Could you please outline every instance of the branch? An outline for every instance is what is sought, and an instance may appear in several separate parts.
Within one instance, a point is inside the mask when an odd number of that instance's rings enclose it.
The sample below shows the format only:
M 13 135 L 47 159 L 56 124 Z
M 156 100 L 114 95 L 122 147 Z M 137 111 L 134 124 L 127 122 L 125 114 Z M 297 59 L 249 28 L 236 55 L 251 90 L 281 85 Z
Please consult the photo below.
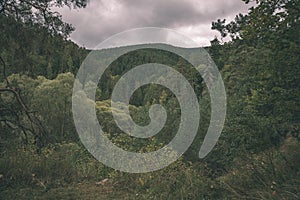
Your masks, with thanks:
M 6 64 L 2 57 L 0 55 L 0 60 L 3 66 L 3 73 L 4 79 L 6 82 L 8 88 L 10 85 L 9 81 L 7 77 L 6 70 Z
M 14 95 L 22 109 L 25 113 L 31 123 L 32 124 L 36 125 L 39 129 L 41 131 L 42 135 L 36 133 L 33 126 L 32 125 L 32 129 L 30 132 L 34 133 L 36 140 L 38 140 L 43 143 L 42 141 L 45 140 L 49 140 L 49 135 L 45 128 L 44 127 L 42 123 L 35 115 L 33 116 L 30 115 L 31 113 L 28 109 L 20 96 L 20 95 L 15 89 L 9 88 L 0 88 L 0 92 L 9 92 L 13 94 L 15 94 Z M 20 128 L 24 130 L 23 127 L 20 126 Z

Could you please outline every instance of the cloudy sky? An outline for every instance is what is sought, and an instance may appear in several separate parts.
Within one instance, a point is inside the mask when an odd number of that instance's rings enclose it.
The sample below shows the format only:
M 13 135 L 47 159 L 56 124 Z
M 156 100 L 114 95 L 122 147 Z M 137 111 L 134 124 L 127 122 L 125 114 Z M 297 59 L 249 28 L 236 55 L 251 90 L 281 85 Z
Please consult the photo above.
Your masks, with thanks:
M 94 48 L 98 44 L 113 35 L 130 29 L 146 27 L 157 27 L 173 29 L 191 38 L 201 46 L 205 46 L 209 45 L 214 36 L 219 36 L 218 32 L 211 30 L 211 23 L 219 18 L 230 20 L 234 19 L 235 15 L 239 13 L 246 13 L 250 5 L 246 5 L 240 0 L 90 0 L 87 8 L 76 10 L 71 10 L 67 8 L 62 8 L 58 10 L 63 15 L 63 20 L 74 25 L 76 29 L 71 35 L 71 39 L 79 45 L 89 48 Z

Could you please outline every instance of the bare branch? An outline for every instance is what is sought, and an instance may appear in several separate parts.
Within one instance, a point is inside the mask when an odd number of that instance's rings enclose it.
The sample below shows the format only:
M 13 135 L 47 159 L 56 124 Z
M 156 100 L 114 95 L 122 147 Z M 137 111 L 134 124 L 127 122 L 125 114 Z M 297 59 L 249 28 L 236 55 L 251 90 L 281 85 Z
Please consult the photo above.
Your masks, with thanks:
M 6 82 L 8 88 L 10 85 L 9 81 L 7 77 L 6 70 L 6 64 L 3 58 L 0 56 L 0 60 L 3 66 L 3 73 L 4 79 Z

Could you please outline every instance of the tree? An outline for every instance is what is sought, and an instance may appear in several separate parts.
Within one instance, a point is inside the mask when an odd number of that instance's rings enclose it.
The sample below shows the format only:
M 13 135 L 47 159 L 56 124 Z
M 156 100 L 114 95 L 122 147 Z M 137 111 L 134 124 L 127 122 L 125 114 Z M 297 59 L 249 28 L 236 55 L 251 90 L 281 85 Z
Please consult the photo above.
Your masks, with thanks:
M 47 130 L 56 142 L 59 141 L 76 140 L 76 136 L 72 118 L 71 107 L 72 90 L 74 81 L 74 76 L 70 73 L 65 73 L 58 75 L 55 79 L 51 80 L 45 79 L 44 77 L 40 77 L 37 79 L 42 80 L 38 86 L 34 88 L 29 104 L 32 109 L 36 110 L 39 115 L 39 118 L 45 126 Z
M 7 76 L 8 62 L 13 64 L 16 59 L 33 77 L 34 66 L 39 62 L 44 61 L 39 56 L 40 47 L 42 43 L 39 40 L 43 41 L 53 37 L 66 39 L 67 37 L 74 29 L 71 25 L 62 21 L 61 15 L 57 12 L 51 10 L 51 8 L 65 6 L 77 8 L 82 8 L 86 6 L 87 2 L 86 0 L 54 0 L 52 1 L 36 0 L 31 1 L 27 0 L 1 0 L 0 5 L 1 37 L 4 39 L 0 41 L 0 63 L 2 67 L 2 77 L 5 84 L 1 84 L 0 90 L 1 116 L 0 118 L 1 126 L 8 126 L 14 128 L 19 128 L 24 134 L 31 133 L 35 136 L 35 143 L 40 144 L 39 147 L 43 146 L 49 138 L 48 132 L 37 115 L 37 113 L 30 110 L 23 99 L 22 92 L 18 84 L 11 83 Z M 15 98 L 15 105 L 10 106 L 4 103 L 2 99 L 8 92 Z M 22 124 L 19 118 L 25 116 L 30 123 L 28 127 L 26 124 Z M 36 40 L 32 39 L 32 33 L 36 33 L 40 38 Z M 15 120 L 8 121 L 6 120 L 14 117 Z M 32 52 L 31 47 L 35 47 L 33 51 Z M 47 67 L 47 64 L 41 63 Z M 11 37 L 12 34 L 16 37 Z
M 61 34 L 67 36 L 75 29 L 71 25 L 62 21 L 61 16 L 58 12 L 50 10 L 53 7 L 61 7 L 65 6 L 77 8 L 81 8 L 87 6 L 87 0 L 51 0 L 53 1 L 35 0 L 31 1 L 27 0 L 5 0 L 0 2 L 0 14 L 9 17 L 14 18 L 16 21 L 25 23 L 26 24 L 35 24 L 43 27 L 53 34 Z
M 300 89 L 299 65 L 300 61 L 299 53 L 300 41 L 298 36 L 300 31 L 299 20 L 300 1 L 296 0 L 256 0 L 257 5 L 251 8 L 248 14 L 244 15 L 238 15 L 234 21 L 227 24 L 225 20 L 219 20 L 212 24 L 212 28 L 219 31 L 222 38 L 231 36 L 232 41 L 225 43 L 219 51 L 214 45 L 214 54 L 220 56 L 224 64 L 222 71 L 227 86 L 228 96 L 228 126 L 225 127 L 224 132 L 226 142 L 231 144 L 232 149 L 256 152 L 274 146 L 278 146 L 287 136 L 292 135 L 299 138 L 299 113 Z M 237 155 L 241 152 L 230 152 L 231 155 Z M 219 44 L 215 41 L 213 41 L 215 46 Z M 250 2 L 245 0 L 245 4 Z M 228 151 L 231 151 L 228 146 Z

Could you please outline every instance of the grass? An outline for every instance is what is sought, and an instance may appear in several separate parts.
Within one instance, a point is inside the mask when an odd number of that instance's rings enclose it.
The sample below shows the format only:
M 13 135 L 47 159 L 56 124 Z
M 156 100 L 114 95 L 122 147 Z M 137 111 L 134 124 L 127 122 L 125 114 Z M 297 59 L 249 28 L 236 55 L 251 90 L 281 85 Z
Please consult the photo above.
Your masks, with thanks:
M 91 199 L 100 200 L 109 198 L 113 190 L 112 191 L 111 185 L 103 186 L 97 185 L 94 183 L 78 183 L 76 184 L 70 184 L 58 187 L 49 188 L 39 187 L 33 187 L 11 188 L 7 189 L 1 192 L 1 198 L 4 199 L 54 199 L 52 200 L 63 199 Z
M 225 199 L 300 199 L 300 173 L 299 169 L 300 161 L 300 143 L 296 139 L 288 138 L 279 149 L 272 149 L 247 158 L 236 159 L 232 164 L 231 168 L 221 176 L 213 177 L 205 162 L 191 163 L 180 159 L 164 169 L 154 172 L 142 174 L 131 174 L 118 172 L 106 167 L 94 159 L 80 145 L 73 143 L 65 143 L 46 147 L 39 156 L 31 149 L 16 148 L 11 151 L 7 150 L 5 154 L 1 154 L 0 161 L 0 199 L 97 199 L 174 199 Z

